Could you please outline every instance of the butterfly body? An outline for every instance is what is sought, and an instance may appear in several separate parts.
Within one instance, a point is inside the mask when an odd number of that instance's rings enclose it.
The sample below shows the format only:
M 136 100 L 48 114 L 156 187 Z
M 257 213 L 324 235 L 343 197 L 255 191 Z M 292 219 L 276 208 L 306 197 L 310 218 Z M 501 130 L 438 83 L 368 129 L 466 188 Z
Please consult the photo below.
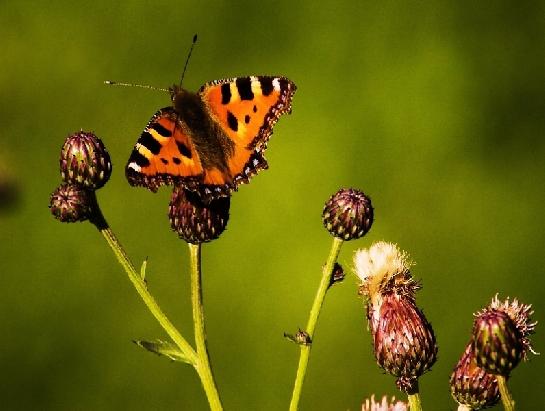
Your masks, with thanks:
M 263 154 L 274 125 L 282 113 L 291 112 L 291 101 L 296 88 L 295 84 L 283 77 L 253 76 L 214 81 L 206 84 L 196 93 L 174 86 L 170 89 L 172 106 L 161 109 L 151 119 L 137 142 L 126 167 L 126 174 L 130 185 L 144 186 L 155 192 L 160 185 L 180 184 L 189 190 L 197 192 L 205 201 L 228 195 L 242 183 L 247 183 L 252 176 L 268 166 Z

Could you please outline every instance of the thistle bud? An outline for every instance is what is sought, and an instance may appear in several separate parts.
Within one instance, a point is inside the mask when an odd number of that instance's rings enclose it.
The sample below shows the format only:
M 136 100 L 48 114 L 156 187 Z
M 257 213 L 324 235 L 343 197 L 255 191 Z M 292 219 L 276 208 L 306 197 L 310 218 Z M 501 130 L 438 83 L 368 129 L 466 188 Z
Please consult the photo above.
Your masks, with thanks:
M 473 345 L 477 365 L 492 374 L 508 377 L 511 371 L 517 366 L 521 359 L 526 359 L 529 351 L 533 352 L 529 337 L 534 331 L 536 324 L 531 322 L 529 317 L 532 313 L 530 305 L 520 304 L 515 298 L 511 303 L 508 299 L 501 303 L 496 295 L 489 306 L 476 314 L 473 329 Z
M 394 244 L 382 242 L 374 243 L 369 249 L 358 250 L 354 258 L 356 273 L 362 282 L 359 289 L 361 294 L 367 298 L 367 319 L 372 333 L 375 357 L 379 366 L 397 378 L 397 387 L 410 395 L 417 389 L 417 379 L 435 363 L 438 349 L 432 328 L 415 302 L 415 292 L 422 287 L 413 278 L 409 270 L 412 264 L 405 253 L 401 252 Z
M 61 176 L 64 182 L 72 184 L 77 184 L 90 189 L 96 189 L 100 188 L 109 180 L 112 170 L 112 166 L 109 155 L 102 141 L 94 133 L 80 131 L 69 136 L 65 141 L 61 150 L 60 163 Z
M 373 209 L 370 198 L 366 196 L 363 192 L 353 189 L 341 189 L 330 198 L 326 203 L 323 210 L 322 217 L 323 223 L 326 229 L 334 236 L 346 241 L 359 238 L 366 234 L 370 229 L 373 222 Z
M 382 397 L 381 401 L 379 402 L 375 400 L 374 395 L 372 395 L 370 399 L 366 399 L 362 406 L 362 411 L 408 411 L 408 404 L 401 401 L 396 401 L 394 396 L 389 401 L 386 395 Z
M 345 277 L 345 274 L 342 266 L 337 262 L 335 262 L 332 273 L 330 279 L 329 287 L 333 286 L 335 284 L 339 283 L 343 281 Z
M 500 399 L 500 394 L 497 380 L 495 376 L 488 373 L 477 365 L 475 359 L 475 354 L 471 342 L 467 346 L 461 358 L 457 364 L 450 378 L 450 384 L 451 394 L 455 401 L 474 410 L 491 407 L 498 403 Z
M 197 244 L 211 241 L 219 237 L 226 227 L 229 217 L 230 197 L 224 197 L 214 200 L 207 204 L 202 201 L 198 194 L 187 190 L 180 186 L 176 186 L 173 191 L 169 206 L 169 217 L 172 229 L 185 241 L 193 244 Z
M 88 190 L 77 185 L 71 184 L 62 184 L 51 194 L 49 207 L 54 217 L 62 222 L 71 222 L 84 221 L 90 218 L 92 214 L 92 206 L 93 202 L 92 195 Z

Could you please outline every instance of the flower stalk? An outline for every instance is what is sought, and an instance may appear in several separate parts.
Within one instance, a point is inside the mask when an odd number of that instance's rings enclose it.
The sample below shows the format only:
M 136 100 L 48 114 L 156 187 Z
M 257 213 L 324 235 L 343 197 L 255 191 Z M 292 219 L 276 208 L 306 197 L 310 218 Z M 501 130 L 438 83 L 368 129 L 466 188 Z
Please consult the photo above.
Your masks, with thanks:
M 301 392 L 310 356 L 314 334 L 319 315 L 328 289 L 330 285 L 331 279 L 335 266 L 343 242 L 342 238 L 334 237 L 327 261 L 322 272 L 322 277 L 310 313 L 306 328 L 305 330 L 310 340 L 310 344 L 304 344 L 300 345 L 300 356 L 289 411 L 296 411 L 300 400 Z
M 418 391 L 416 392 L 408 395 L 408 399 L 409 407 L 410 411 L 422 411 L 422 408 L 420 396 L 419 392 Z
M 172 340 L 187 358 L 189 362 L 195 367 L 197 363 L 197 355 L 195 351 L 171 322 L 156 301 L 147 288 L 146 284 L 139 274 L 130 260 L 121 244 L 107 223 L 100 209 L 95 201 L 93 216 L 90 220 L 97 228 L 103 236 L 114 253 L 118 261 L 126 272 L 131 282 L 148 309 Z
M 199 375 L 204 389 L 208 399 L 211 410 L 216 411 L 220 411 L 223 409 L 211 368 L 207 347 L 202 294 L 201 265 L 201 244 L 194 244 L 188 243 L 190 254 L 191 278 L 191 295 L 195 338 L 197 359 L 194 367 Z
M 502 403 L 506 411 L 515 411 L 515 403 L 513 399 L 507 386 L 506 378 L 504 376 L 498 375 L 497 378 Z
M 130 260 L 121 244 L 107 223 L 99 207 L 95 197 L 93 212 L 90 220 L 101 233 L 114 253 L 117 259 L 128 275 L 131 282 L 151 313 L 176 345 L 190 364 L 194 367 L 200 378 L 212 411 L 219 411 L 223 410 L 222 406 L 212 373 L 208 356 L 204 324 L 204 314 L 202 306 L 202 300 L 200 260 L 200 245 L 189 244 L 190 249 L 192 302 L 195 333 L 196 350 L 189 344 L 164 313 L 148 290 L 145 281 L 139 274 Z

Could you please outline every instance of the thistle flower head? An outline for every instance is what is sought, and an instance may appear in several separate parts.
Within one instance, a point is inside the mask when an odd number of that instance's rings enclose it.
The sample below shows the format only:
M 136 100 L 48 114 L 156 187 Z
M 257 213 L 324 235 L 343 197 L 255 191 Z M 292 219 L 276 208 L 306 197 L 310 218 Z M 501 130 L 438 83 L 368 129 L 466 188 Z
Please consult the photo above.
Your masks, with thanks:
M 366 196 L 363 192 L 353 189 L 341 189 L 331 197 L 326 203 L 323 210 L 322 217 L 323 223 L 326 229 L 334 236 L 346 241 L 359 238 L 366 234 L 370 229 L 373 222 L 373 209 L 370 198 Z
M 389 401 L 387 395 L 383 396 L 380 402 L 376 401 L 373 394 L 370 399 L 366 399 L 362 406 L 362 411 L 408 411 L 408 405 L 401 401 L 396 401 L 394 396 Z
M 354 257 L 355 272 L 361 281 L 361 293 L 372 300 L 380 299 L 385 294 L 392 291 L 398 294 L 407 296 L 413 298 L 416 291 L 420 289 L 420 285 L 414 279 L 410 273 L 410 268 L 414 264 L 406 253 L 398 248 L 396 244 L 381 241 L 375 243 L 368 249 L 361 249 L 357 251 Z
M 367 297 L 367 317 L 373 337 L 374 352 L 377 362 L 384 370 L 397 377 L 397 385 L 400 390 L 411 394 L 417 387 L 417 378 L 429 369 L 435 363 L 438 349 L 432 328 L 415 302 L 415 292 L 421 287 L 413 278 L 409 270 L 411 263 L 407 255 L 391 243 L 380 242 L 372 245 L 370 249 L 357 251 L 354 258 L 356 273 L 361 280 L 360 293 Z
M 230 197 L 222 197 L 207 204 L 202 201 L 198 194 L 187 190 L 180 186 L 176 186 L 173 191 L 169 206 L 169 217 L 172 229 L 185 241 L 193 244 L 197 244 L 211 241 L 219 237 L 226 227 L 229 217 Z
M 465 351 L 451 374 L 450 383 L 451 394 L 455 401 L 472 409 L 477 410 L 493 406 L 500 400 L 500 395 L 499 388 L 496 376 L 488 373 L 477 365 L 475 359 L 475 355 L 472 343 L 466 346 Z
M 61 176 L 64 182 L 72 184 L 77 184 L 90 189 L 96 189 L 100 188 L 109 180 L 112 170 L 112 166 L 109 155 L 103 143 L 94 133 L 80 131 L 69 136 L 65 141 L 61 150 L 60 161 L 60 166 Z
M 533 313 L 531 306 L 519 303 L 517 299 L 500 301 L 497 295 L 492 300 L 491 304 L 476 314 L 473 329 L 473 343 L 477 364 L 491 374 L 501 375 L 507 377 L 513 369 L 517 366 L 521 359 L 527 359 L 528 352 L 534 352 L 529 336 L 534 332 L 537 322 L 531 322 L 530 317 Z
M 86 189 L 74 184 L 62 184 L 51 194 L 49 207 L 54 217 L 62 222 L 71 222 L 84 221 L 90 218 L 92 214 L 92 194 Z

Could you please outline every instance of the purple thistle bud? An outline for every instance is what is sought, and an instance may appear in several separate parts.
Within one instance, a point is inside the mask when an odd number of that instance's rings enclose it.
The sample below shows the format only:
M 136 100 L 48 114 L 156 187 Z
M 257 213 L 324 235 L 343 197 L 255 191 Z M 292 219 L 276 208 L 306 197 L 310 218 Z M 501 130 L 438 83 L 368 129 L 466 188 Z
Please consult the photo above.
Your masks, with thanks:
M 530 316 L 533 312 L 530 305 L 521 304 L 515 299 L 511 302 L 507 299 L 501 303 L 496 295 L 489 306 L 477 313 L 474 321 L 473 332 L 473 345 L 477 364 L 489 373 L 508 377 L 511 371 L 517 366 L 521 359 L 526 359 L 529 351 L 533 352 L 529 336 L 533 333 L 537 322 L 530 322 Z
M 438 349 L 432 327 L 415 303 L 415 293 L 420 287 L 408 270 L 412 264 L 405 253 L 401 252 L 394 244 L 382 242 L 374 243 L 369 249 L 358 250 L 354 258 L 356 273 L 362 281 L 359 292 L 367 298 L 367 318 L 373 337 L 374 352 L 378 365 L 391 374 L 397 377 L 397 385 L 400 390 L 410 394 L 417 390 L 417 379 L 435 363 Z
M 51 194 L 49 207 L 54 217 L 62 222 L 71 222 L 84 221 L 88 219 L 92 216 L 92 211 L 93 197 L 90 191 L 77 185 L 71 184 L 62 184 Z
M 450 378 L 450 384 L 451 394 L 455 401 L 472 409 L 477 410 L 493 406 L 499 402 L 500 398 L 500 393 L 496 376 L 488 373 L 477 365 L 475 359 L 475 354 L 471 342 L 467 346 L 461 358 L 457 364 Z
M 173 191 L 169 206 L 169 217 L 172 229 L 178 233 L 179 237 L 189 243 L 196 244 L 211 241 L 219 237 L 226 227 L 229 217 L 230 197 L 222 197 L 207 204 L 202 201 L 198 194 L 187 190 L 180 186 L 176 186 Z
M 61 150 L 60 163 L 61 176 L 64 182 L 72 184 L 76 184 L 91 189 L 97 189 L 102 187 L 109 180 L 112 170 L 112 166 L 109 155 L 103 143 L 94 133 L 80 131 L 69 136 L 65 141 Z
M 322 218 L 325 228 L 334 236 L 346 241 L 359 238 L 366 234 L 371 228 L 373 221 L 373 209 L 370 198 L 366 196 L 363 192 L 353 189 L 341 189 L 330 198 L 326 203 L 323 210 Z

